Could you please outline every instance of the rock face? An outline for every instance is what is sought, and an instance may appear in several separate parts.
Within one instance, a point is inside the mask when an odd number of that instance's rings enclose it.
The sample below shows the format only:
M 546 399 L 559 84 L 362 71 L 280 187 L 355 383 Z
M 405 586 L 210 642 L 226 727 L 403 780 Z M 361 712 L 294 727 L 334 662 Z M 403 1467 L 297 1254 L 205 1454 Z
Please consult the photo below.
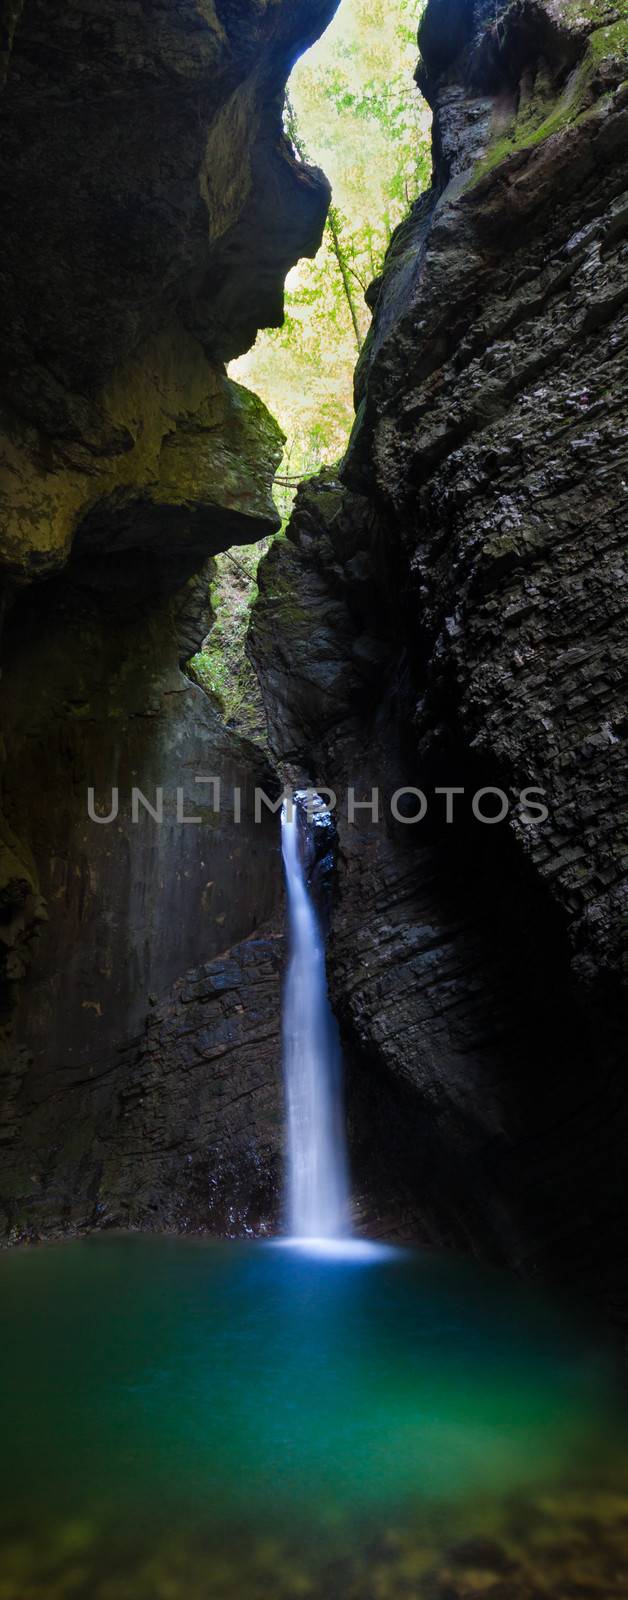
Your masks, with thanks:
M 434 184 L 395 235 L 382 277 L 368 292 L 375 318 L 356 377 L 357 422 L 340 481 L 315 483 L 301 493 L 290 531 L 265 560 L 249 644 L 265 690 L 274 753 L 292 775 L 330 785 L 339 795 L 339 893 L 330 948 L 330 982 L 346 1045 L 356 1181 L 368 1216 L 548 1276 L 589 1288 L 625 1317 L 628 1296 L 621 1242 L 626 1223 L 625 1140 L 625 839 L 626 385 L 620 354 L 627 327 L 625 24 L 613 8 L 533 4 L 444 6 L 430 0 L 422 25 L 420 82 L 434 109 Z M 390 794 L 404 785 L 426 792 L 427 815 L 413 827 L 390 816 Z M 500 826 L 484 825 L 471 814 L 471 795 L 484 786 L 503 790 L 509 810 Z M 347 784 L 361 800 L 380 788 L 380 820 L 347 823 Z M 549 815 L 542 821 L 518 798 L 527 787 L 542 788 Z M 464 788 L 448 826 L 440 787 Z M 486 796 L 486 815 L 502 805 Z
M 143 597 L 93 589 L 97 563 L 90 563 L 88 586 L 66 575 L 40 594 L 33 589 L 11 617 L 7 640 L 11 656 L 3 686 L 4 724 L 17 776 L 6 777 L 5 810 L 16 832 L 25 820 L 47 909 L 29 979 L 19 998 L 18 1035 L 49 1067 L 51 1054 L 83 1071 L 114 1041 L 134 1033 L 145 1016 L 148 996 L 159 996 L 201 953 L 216 953 L 264 923 L 277 907 L 280 877 L 276 824 L 265 806 L 255 822 L 255 785 L 272 794 L 277 787 L 274 775 L 257 750 L 225 730 L 202 691 L 180 670 L 206 605 L 207 574 L 194 576 L 174 595 Z M 238 790 L 242 822 L 233 822 Z M 53 616 L 42 621 L 42 600 Z
M 15 1135 L 3 1155 L 2 1226 L 11 1242 L 94 1227 L 167 1228 L 185 1232 L 209 1229 L 226 1236 L 277 1229 L 281 1192 L 280 991 L 281 939 L 264 931 L 232 948 L 228 955 L 192 969 L 168 991 L 150 1013 L 145 1028 L 100 1059 L 93 1055 L 86 1078 L 61 1065 L 54 1073 L 54 1087 L 31 1074 L 26 1080 L 16 1111 Z
M 578 5 L 509 5 L 494 23 L 485 10 L 461 11 L 460 40 L 444 35 L 442 9 L 429 7 L 421 33 L 421 81 L 434 108 L 435 187 L 400 231 L 375 298 L 375 322 L 357 381 L 360 411 L 346 476 L 353 486 L 370 486 L 402 526 L 413 646 L 424 657 L 425 709 L 418 712 L 417 736 L 424 751 L 453 705 L 463 740 L 511 785 L 541 784 L 551 796 L 552 825 L 542 830 L 516 828 L 519 844 L 569 921 L 579 972 L 584 981 L 625 972 L 626 833 L 618 826 L 625 772 L 625 588 L 626 374 L 621 352 L 628 324 L 626 23 L 612 6 L 596 6 L 583 22 Z
M 138 7 L 113 0 L 94 9 L 87 0 L 55 6 L 24 0 L 7 31 L 8 67 L 0 105 L 4 251 L 0 278 L 2 290 L 3 528 L 0 557 L 17 579 L 50 574 L 65 562 L 78 525 L 95 506 L 104 514 L 157 508 L 162 514 L 183 507 L 204 523 L 205 552 L 224 547 L 215 512 L 222 506 L 217 457 L 230 452 L 242 423 L 242 400 L 221 379 L 221 362 L 249 347 L 259 327 L 282 321 L 284 274 L 299 256 L 318 248 L 330 191 L 322 174 L 296 163 L 281 128 L 283 86 L 295 56 L 323 30 L 335 0 L 277 4 L 275 0 L 184 0 L 173 8 L 154 0 Z
M 2 11 L 2 376 L 0 564 L 4 586 L 2 819 L 0 823 L 0 1020 L 8 1040 L 0 1071 L 4 1159 L 0 1187 L 1 1226 L 14 1238 L 120 1219 L 143 1225 L 199 1223 L 265 1225 L 275 1206 L 280 1071 L 268 1018 L 278 1007 L 275 967 L 248 944 L 239 996 L 225 983 L 217 1035 L 240 1037 L 231 1099 L 213 1063 L 223 1051 L 191 1043 L 188 1021 L 197 1016 L 171 986 L 264 927 L 270 939 L 282 916 L 278 821 L 266 811 L 255 821 L 254 789 L 277 784 L 259 750 L 227 732 L 183 668 L 208 630 L 210 559 L 218 551 L 265 537 L 280 525 L 270 489 L 283 444 L 280 431 L 259 400 L 227 379 L 223 362 L 250 346 L 259 327 L 281 322 L 287 268 L 320 243 L 330 191 L 323 174 L 296 161 L 281 128 L 284 85 L 294 59 L 325 27 L 336 0 L 236 0 L 50 5 L 24 0 Z M 110 824 L 88 816 L 89 788 L 95 812 L 114 812 Z M 251 1116 L 263 1077 L 262 1109 Z

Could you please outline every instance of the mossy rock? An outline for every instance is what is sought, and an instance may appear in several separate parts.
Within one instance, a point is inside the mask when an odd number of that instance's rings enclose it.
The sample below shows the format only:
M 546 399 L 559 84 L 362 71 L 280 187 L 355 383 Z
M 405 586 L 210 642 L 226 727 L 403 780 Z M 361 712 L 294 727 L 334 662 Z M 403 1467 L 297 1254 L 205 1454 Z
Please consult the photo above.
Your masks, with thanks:
M 581 58 L 562 82 L 557 85 L 546 62 L 540 61 L 532 85 L 522 85 L 516 113 L 508 127 L 501 129 L 473 170 L 468 188 L 472 188 L 500 165 L 512 158 L 524 158 L 552 137 L 603 115 L 612 93 L 621 83 L 628 67 L 628 16 L 596 27 L 584 38 Z M 566 21 L 580 8 L 576 2 L 562 8 Z M 608 7 L 599 4 L 592 14 L 608 15 Z M 502 26 L 507 29 L 508 11 L 502 20 Z

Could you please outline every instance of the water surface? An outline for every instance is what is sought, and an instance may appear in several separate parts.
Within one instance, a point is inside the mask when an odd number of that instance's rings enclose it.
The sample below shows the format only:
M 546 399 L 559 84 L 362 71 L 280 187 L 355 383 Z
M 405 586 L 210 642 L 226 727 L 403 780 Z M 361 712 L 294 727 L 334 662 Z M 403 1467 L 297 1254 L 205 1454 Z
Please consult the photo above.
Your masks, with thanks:
M 469 1264 L 422 1253 L 302 1249 L 281 1245 L 103 1237 L 4 1254 L 0 1261 L 2 1364 L 2 1600 L 73 1596 L 115 1600 L 213 1596 L 374 1596 L 434 1593 L 434 1571 L 467 1541 L 490 1538 L 504 1560 L 531 1560 L 528 1544 L 549 1519 L 558 1543 L 573 1554 L 583 1520 L 610 1519 L 621 1546 L 628 1523 L 623 1409 L 613 1357 L 600 1339 L 537 1297 Z

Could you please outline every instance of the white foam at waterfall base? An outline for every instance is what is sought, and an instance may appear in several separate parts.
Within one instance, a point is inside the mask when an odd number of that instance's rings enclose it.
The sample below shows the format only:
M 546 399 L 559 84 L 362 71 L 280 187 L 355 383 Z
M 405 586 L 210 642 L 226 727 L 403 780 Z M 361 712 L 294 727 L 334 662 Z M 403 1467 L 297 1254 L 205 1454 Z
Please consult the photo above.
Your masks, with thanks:
M 287 1222 L 291 1238 L 312 1245 L 347 1238 L 349 1231 L 348 1176 L 342 1088 L 342 1064 L 337 1025 L 328 1000 L 324 940 L 308 889 L 299 852 L 299 832 L 296 806 L 285 803 L 282 812 L 282 845 L 288 908 L 289 938 L 289 960 L 283 999 L 283 1060 L 287 1115 Z
M 304 1237 L 289 1237 L 272 1241 L 273 1246 L 293 1250 L 299 1254 L 326 1261 L 354 1264 L 368 1264 L 409 1254 L 403 1248 L 378 1241 L 353 1237 L 346 1235 L 342 1237 L 328 1238 Z

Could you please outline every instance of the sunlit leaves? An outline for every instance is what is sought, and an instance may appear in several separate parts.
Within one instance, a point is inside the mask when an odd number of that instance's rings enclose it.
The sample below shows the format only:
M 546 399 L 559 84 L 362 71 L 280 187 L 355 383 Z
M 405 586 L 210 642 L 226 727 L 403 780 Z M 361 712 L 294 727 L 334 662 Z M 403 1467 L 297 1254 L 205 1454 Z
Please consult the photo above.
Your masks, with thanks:
M 371 315 L 363 300 L 366 287 L 379 272 L 392 232 L 416 196 L 429 182 L 429 116 L 412 80 L 417 58 L 416 31 L 422 7 L 418 0 L 342 0 L 338 13 L 323 39 L 298 62 L 289 84 L 296 128 L 307 158 L 324 167 L 332 183 L 335 243 L 328 228 L 316 261 L 302 261 L 289 275 L 286 296 L 286 320 L 282 329 L 260 335 L 254 350 L 231 369 L 234 375 L 259 393 L 288 435 L 282 472 L 285 477 L 307 473 L 343 454 L 353 416 L 352 383 L 357 351 L 351 311 L 338 260 L 341 254 L 360 337 L 367 332 Z

